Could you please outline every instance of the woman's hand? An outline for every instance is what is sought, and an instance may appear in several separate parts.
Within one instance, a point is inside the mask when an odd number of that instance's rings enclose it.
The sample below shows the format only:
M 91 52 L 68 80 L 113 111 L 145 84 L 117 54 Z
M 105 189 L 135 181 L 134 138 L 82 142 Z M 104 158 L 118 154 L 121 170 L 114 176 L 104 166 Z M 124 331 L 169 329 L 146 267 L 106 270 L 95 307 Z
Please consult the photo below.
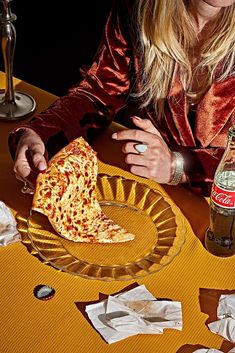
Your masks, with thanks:
M 16 178 L 28 184 L 32 189 L 36 179 L 36 175 L 47 168 L 47 164 L 46 160 L 44 156 L 45 152 L 45 146 L 39 135 L 31 129 L 25 129 L 22 133 L 18 143 L 17 149 L 15 157 L 14 170 Z
M 158 130 L 154 126 L 150 120 L 146 119 L 141 119 L 137 117 L 132 117 L 133 121 L 137 127 L 141 128 L 143 130 L 133 129 L 118 131 L 112 135 L 113 138 L 119 140 L 131 140 L 124 144 L 122 150 L 126 155 L 125 159 L 126 163 L 130 164 L 130 171 L 134 174 L 153 180 L 159 183 L 168 183 L 172 177 L 172 153 L 166 144 Z M 138 144 L 144 144 L 147 146 L 147 150 L 143 153 L 138 152 L 135 147 Z

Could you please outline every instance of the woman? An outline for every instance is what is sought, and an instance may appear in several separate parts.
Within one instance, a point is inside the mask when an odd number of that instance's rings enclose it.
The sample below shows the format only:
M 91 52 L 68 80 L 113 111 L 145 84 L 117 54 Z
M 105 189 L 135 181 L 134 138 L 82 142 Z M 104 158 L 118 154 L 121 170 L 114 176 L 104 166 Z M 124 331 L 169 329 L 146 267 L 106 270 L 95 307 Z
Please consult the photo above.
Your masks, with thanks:
M 135 117 L 125 118 L 125 123 L 128 127 L 128 120 L 132 120 L 132 128 L 113 134 L 114 139 L 123 140 L 123 151 L 132 173 L 163 183 L 174 184 L 183 183 L 204 195 L 209 195 L 214 173 L 225 147 L 228 129 L 235 121 L 235 0 L 135 0 L 117 0 L 107 21 L 102 42 L 91 67 L 83 72 L 83 79 L 64 96 L 58 100 L 44 112 L 33 118 L 31 122 L 12 132 L 9 139 L 10 150 L 15 159 L 14 170 L 17 178 L 24 180 L 31 171 L 27 158 L 27 151 L 31 154 L 34 166 L 39 170 L 46 169 L 45 151 L 50 149 L 56 140 L 61 140 L 65 144 L 79 135 L 84 136 L 87 140 L 96 131 L 106 128 L 110 123 L 124 109 L 134 111 Z

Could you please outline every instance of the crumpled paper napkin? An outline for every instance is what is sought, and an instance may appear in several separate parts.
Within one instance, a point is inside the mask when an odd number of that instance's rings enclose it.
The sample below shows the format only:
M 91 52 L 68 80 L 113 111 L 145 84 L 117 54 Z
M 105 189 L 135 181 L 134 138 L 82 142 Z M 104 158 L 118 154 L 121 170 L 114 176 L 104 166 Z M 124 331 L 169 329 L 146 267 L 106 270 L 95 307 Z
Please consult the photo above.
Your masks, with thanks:
M 223 353 L 222 351 L 215 349 L 199 349 L 193 352 L 194 353 Z M 227 353 L 235 353 L 235 348 L 233 348 Z
M 164 329 L 168 328 L 182 330 L 182 310 L 181 303 L 179 302 L 167 300 L 158 300 L 148 291 L 144 285 L 142 285 L 120 294 L 113 296 L 110 295 L 107 300 L 94 304 L 86 305 L 86 311 L 92 323 L 97 330 L 109 344 L 113 343 L 131 336 L 138 334 L 162 334 Z
M 4 202 L 0 201 L 0 246 L 6 246 L 9 244 L 17 242 L 21 240 L 21 236 L 17 229 L 17 225 L 15 219 L 10 210 L 5 204 Z
M 234 343 L 235 341 L 235 292 L 234 294 L 222 295 L 220 296 L 218 305 L 217 310 L 217 316 L 219 320 L 213 322 L 209 324 L 208 325 L 209 329 L 214 333 L 218 334 L 223 337 L 229 341 Z

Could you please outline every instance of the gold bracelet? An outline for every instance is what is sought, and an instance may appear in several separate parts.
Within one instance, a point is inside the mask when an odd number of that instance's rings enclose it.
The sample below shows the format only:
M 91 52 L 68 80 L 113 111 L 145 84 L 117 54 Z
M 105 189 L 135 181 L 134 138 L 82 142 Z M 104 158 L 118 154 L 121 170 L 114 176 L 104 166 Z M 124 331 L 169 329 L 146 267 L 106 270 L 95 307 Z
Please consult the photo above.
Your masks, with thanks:
M 184 160 L 182 156 L 179 152 L 172 152 L 173 154 L 174 159 L 173 164 L 173 175 L 172 179 L 166 184 L 173 185 L 178 185 L 180 182 L 183 176 L 184 172 Z

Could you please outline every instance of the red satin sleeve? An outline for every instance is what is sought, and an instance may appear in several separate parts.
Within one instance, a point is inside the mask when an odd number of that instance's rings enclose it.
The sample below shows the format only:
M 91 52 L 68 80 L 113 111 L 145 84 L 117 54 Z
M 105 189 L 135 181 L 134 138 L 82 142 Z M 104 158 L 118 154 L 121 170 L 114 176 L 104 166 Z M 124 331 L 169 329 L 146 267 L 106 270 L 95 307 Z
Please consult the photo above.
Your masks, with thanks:
M 17 127 L 17 129 L 12 131 L 9 137 L 9 146 L 12 156 L 14 156 L 19 136 L 17 132 L 21 128 L 31 128 L 38 134 L 46 145 L 51 137 L 63 133 L 68 142 L 80 135 L 87 139 L 90 131 L 106 128 L 112 121 L 116 112 L 126 104 L 126 98 L 129 91 L 130 81 L 129 73 L 130 57 L 130 44 L 128 41 L 128 10 L 124 7 L 125 1 L 120 0 L 115 3 L 108 17 L 99 49 L 90 68 L 81 71 L 83 78 L 78 84 L 71 88 L 66 96 L 60 98 L 46 110 L 36 116 L 28 123 Z

